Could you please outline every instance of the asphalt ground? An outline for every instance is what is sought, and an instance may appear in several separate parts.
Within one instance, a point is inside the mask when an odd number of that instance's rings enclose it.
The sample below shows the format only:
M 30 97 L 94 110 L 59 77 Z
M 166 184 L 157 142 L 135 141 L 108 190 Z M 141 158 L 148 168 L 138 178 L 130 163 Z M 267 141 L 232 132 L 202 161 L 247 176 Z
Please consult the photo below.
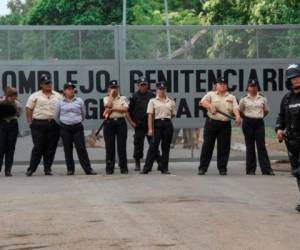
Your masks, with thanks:
M 276 172 L 276 176 L 263 176 L 258 173 L 256 176 L 245 176 L 244 171 L 244 163 L 239 161 L 230 161 L 227 176 L 220 176 L 213 161 L 206 176 L 198 176 L 195 163 L 170 163 L 171 175 L 162 175 L 154 169 L 149 175 L 141 175 L 133 171 L 128 175 L 120 175 L 117 168 L 115 175 L 109 176 L 105 175 L 101 164 L 93 166 L 100 172 L 98 176 L 86 176 L 78 166 L 75 176 L 66 176 L 65 165 L 53 165 L 54 176 L 44 176 L 42 167 L 31 177 L 24 176 L 24 166 L 14 166 L 14 176 L 10 178 L 0 176 L 1 201 L 0 206 L 0 249 L 8 250 L 41 249 L 213 249 L 239 250 L 244 249 L 299 250 L 300 214 L 294 210 L 295 203 L 299 196 L 295 181 L 287 172 Z

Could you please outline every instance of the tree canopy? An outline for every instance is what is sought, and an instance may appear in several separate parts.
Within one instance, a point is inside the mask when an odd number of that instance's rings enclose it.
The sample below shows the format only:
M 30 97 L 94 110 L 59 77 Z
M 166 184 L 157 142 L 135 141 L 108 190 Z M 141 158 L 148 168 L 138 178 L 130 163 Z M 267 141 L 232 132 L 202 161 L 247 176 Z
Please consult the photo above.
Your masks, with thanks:
M 168 0 L 170 24 L 184 25 L 187 24 L 200 24 L 204 25 L 227 24 L 296 24 L 300 23 L 300 2 L 296 0 L 194 0 L 184 1 L 180 0 Z M 11 0 L 7 3 L 11 13 L 5 16 L 0 17 L 0 24 L 20 24 L 43 25 L 98 25 L 121 24 L 122 20 L 122 0 L 24 0 Z M 164 4 L 164 0 L 127 0 L 127 23 L 139 25 L 159 25 L 163 24 L 165 19 Z

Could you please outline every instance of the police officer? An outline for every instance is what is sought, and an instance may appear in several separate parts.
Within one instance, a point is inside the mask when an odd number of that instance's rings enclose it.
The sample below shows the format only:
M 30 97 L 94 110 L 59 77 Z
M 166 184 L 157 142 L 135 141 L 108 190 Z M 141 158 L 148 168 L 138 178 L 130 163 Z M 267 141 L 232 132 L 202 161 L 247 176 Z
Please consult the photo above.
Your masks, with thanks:
M 126 149 L 127 133 L 127 126 L 125 118 L 128 111 L 128 103 L 126 97 L 119 94 L 119 86 L 117 80 L 110 80 L 108 84 L 108 96 L 104 97 L 104 105 L 105 109 L 104 113 L 108 115 L 108 117 L 104 124 L 103 132 L 106 148 L 106 174 L 110 175 L 114 173 L 115 159 L 115 142 L 117 139 L 117 149 L 119 160 L 119 165 L 121 174 L 128 174 L 127 155 Z
M 157 96 L 149 101 L 147 109 L 148 119 L 148 136 L 153 137 L 150 144 L 144 166 L 141 174 L 148 174 L 152 169 L 153 164 L 157 156 L 159 144 L 161 144 L 162 155 L 161 156 L 161 163 L 160 170 L 162 174 L 170 174 L 168 167 L 169 158 L 170 146 L 172 140 L 173 132 L 173 126 L 171 120 L 176 114 L 176 106 L 174 101 L 167 96 L 165 82 L 161 82 L 156 84 L 157 90 Z
M 13 163 L 14 158 L 15 146 L 17 141 L 18 131 L 18 123 L 17 119 L 20 115 L 21 110 L 22 110 L 20 102 L 17 99 L 17 89 L 10 87 L 6 87 L 5 91 L 5 96 L 0 99 L 0 103 L 4 108 L 6 105 L 6 111 L 11 108 L 11 113 L 7 113 L 0 118 L 0 171 L 1 173 L 4 156 L 5 158 L 5 176 L 9 177 L 12 176 L 11 171 Z
M 214 148 L 215 142 L 217 139 L 217 165 L 220 175 L 227 175 L 227 165 L 229 157 L 230 152 L 231 134 L 231 123 L 228 115 L 230 116 L 235 115 L 235 120 L 238 125 L 241 121 L 238 104 L 235 96 L 234 96 L 228 92 L 228 82 L 223 78 L 217 78 L 216 89 L 217 90 L 208 92 L 201 100 L 199 104 L 208 110 L 207 115 L 206 122 L 204 127 L 203 138 L 203 143 L 200 158 L 199 175 L 205 175 L 210 163 L 212 156 Z M 223 114 L 219 113 L 222 112 Z
M 147 136 L 148 129 L 147 118 L 147 107 L 150 100 L 155 97 L 155 94 L 149 90 L 149 83 L 147 79 L 143 77 L 138 80 L 137 85 L 138 83 L 138 88 L 136 92 L 132 96 L 129 102 L 129 106 L 127 118 L 130 124 L 134 129 L 135 133 L 134 134 L 134 150 L 133 157 L 135 160 L 135 171 L 140 171 L 140 161 L 143 157 L 144 141 L 146 136 L 149 144 L 150 144 L 151 137 Z M 156 159 L 159 166 L 160 162 L 159 150 Z
M 30 96 L 27 102 L 26 107 L 26 111 L 27 121 L 30 127 L 32 136 L 33 144 L 34 144 L 31 155 L 30 163 L 26 173 L 27 176 L 31 176 L 36 170 L 43 156 L 44 170 L 45 175 L 52 175 L 51 167 L 55 156 L 58 141 L 59 137 L 59 127 L 55 120 L 56 110 L 58 103 L 62 98 L 60 94 L 52 90 L 52 81 L 48 75 L 42 75 L 40 82 L 41 89 Z
M 248 94 L 240 100 L 239 106 L 243 122 L 242 123 L 242 128 L 244 135 L 246 147 L 246 175 L 255 175 L 256 167 L 257 161 L 256 163 L 255 142 L 257 147 L 257 151 L 260 168 L 263 175 L 274 175 L 270 162 L 267 150 L 265 144 L 265 129 L 264 122 L 263 118 L 269 113 L 269 107 L 267 101 L 267 99 L 258 93 L 258 84 L 259 84 L 257 79 L 250 79 L 247 86 L 247 90 Z
M 64 98 L 59 102 L 56 113 L 56 118 L 60 126 L 60 134 L 62 138 L 63 143 L 68 175 L 74 175 L 75 169 L 75 165 L 73 155 L 73 143 L 76 149 L 79 161 L 83 169 L 87 175 L 97 175 L 92 168 L 88 155 L 85 143 L 84 133 L 84 129 L 82 123 L 85 117 L 84 105 L 83 100 L 79 97 L 75 97 L 75 85 L 70 82 L 64 85 Z
M 280 105 L 280 111 L 277 119 L 275 128 L 277 135 L 277 137 L 280 142 L 284 140 L 287 148 L 291 166 L 292 174 L 296 177 L 299 190 L 300 192 L 300 65 L 292 64 L 287 68 L 286 73 L 287 82 L 291 87 L 291 89 L 283 98 Z M 300 212 L 300 200 L 299 198 L 296 208 L 297 211 Z

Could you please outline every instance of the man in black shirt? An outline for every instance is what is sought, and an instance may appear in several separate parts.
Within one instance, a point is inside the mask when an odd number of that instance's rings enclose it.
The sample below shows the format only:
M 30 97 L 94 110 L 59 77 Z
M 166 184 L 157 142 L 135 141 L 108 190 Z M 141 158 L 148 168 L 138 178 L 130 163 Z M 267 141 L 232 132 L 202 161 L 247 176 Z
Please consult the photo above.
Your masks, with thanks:
M 156 96 L 149 89 L 149 83 L 147 79 L 142 77 L 138 80 L 137 85 L 138 83 L 138 88 L 136 92 L 131 96 L 130 100 L 128 113 L 127 118 L 130 124 L 135 130 L 134 139 L 134 152 L 133 157 L 135 160 L 135 171 L 140 171 L 140 161 L 143 157 L 144 141 L 145 137 L 147 136 L 148 144 L 152 138 L 148 137 L 147 134 L 148 129 L 147 120 L 147 107 L 150 100 Z M 160 157 L 158 151 L 157 160 L 158 164 L 160 164 Z
M 292 174 L 296 177 L 299 190 L 300 192 L 300 65 L 292 64 L 287 68 L 286 73 L 287 83 L 291 86 L 291 90 L 284 96 L 281 102 L 280 111 L 276 123 L 276 129 L 277 137 L 280 142 L 284 140 L 287 148 L 291 166 Z M 296 210 L 300 213 L 300 198 L 296 206 Z

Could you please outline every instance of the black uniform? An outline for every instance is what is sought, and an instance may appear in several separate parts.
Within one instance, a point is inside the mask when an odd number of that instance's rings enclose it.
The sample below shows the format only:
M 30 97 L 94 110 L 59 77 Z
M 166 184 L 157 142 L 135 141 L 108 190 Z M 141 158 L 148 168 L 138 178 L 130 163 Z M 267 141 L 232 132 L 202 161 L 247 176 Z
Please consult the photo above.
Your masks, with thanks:
M 0 105 L 3 109 L 6 108 L 6 112 L 1 112 L 0 119 L 0 171 L 1 173 L 4 156 L 5 158 L 5 175 L 7 176 L 11 176 L 11 170 L 13 163 L 15 149 L 16 141 L 17 143 L 18 129 L 18 122 L 16 118 L 8 119 L 8 117 L 15 116 L 16 114 L 16 107 L 12 104 L 8 103 L 4 101 L 0 101 Z
M 276 123 L 276 132 L 278 129 L 285 130 L 285 143 L 287 148 L 291 166 L 293 175 L 297 178 L 298 187 L 300 192 L 300 93 L 295 93 L 291 91 L 285 95 L 281 101 L 280 110 Z
M 144 142 L 145 137 L 147 137 L 148 143 L 150 144 L 151 137 L 147 136 L 148 127 L 147 118 L 147 107 L 150 100 L 151 99 L 155 97 L 155 96 L 152 91 L 148 91 L 144 94 L 138 91 L 134 93 L 130 99 L 129 108 L 129 113 L 132 119 L 136 124 L 134 137 L 134 150 L 133 157 L 136 161 L 137 165 L 141 159 L 143 158 Z M 159 152 L 158 150 L 156 159 L 158 163 L 159 164 L 160 159 Z

